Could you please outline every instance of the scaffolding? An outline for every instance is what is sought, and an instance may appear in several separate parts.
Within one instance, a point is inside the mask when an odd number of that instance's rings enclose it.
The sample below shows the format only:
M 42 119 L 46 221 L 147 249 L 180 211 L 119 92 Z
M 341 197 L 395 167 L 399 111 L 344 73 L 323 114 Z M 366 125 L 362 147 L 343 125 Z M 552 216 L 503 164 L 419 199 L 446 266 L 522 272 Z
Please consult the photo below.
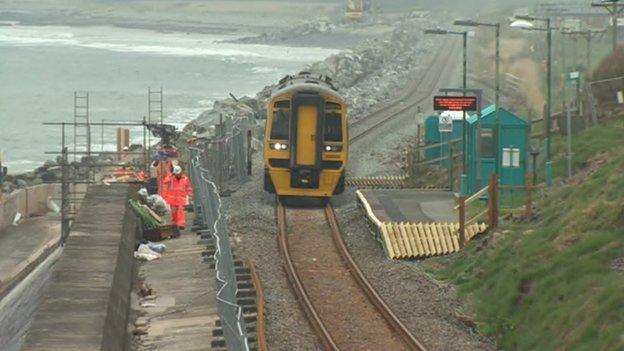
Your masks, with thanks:
M 75 119 L 73 123 L 67 122 L 51 122 L 43 123 L 44 126 L 53 126 L 60 127 L 61 137 L 61 151 L 46 151 L 45 154 L 58 156 L 57 160 L 61 171 L 61 179 L 57 181 L 49 181 L 45 183 L 56 183 L 61 185 L 61 191 L 60 198 L 54 198 L 61 201 L 61 243 L 63 244 L 69 234 L 71 224 L 88 189 L 89 185 L 103 180 L 96 178 L 96 170 L 118 167 L 136 167 L 136 169 L 147 169 L 148 151 L 146 136 L 146 130 L 150 127 L 145 121 L 139 122 L 100 122 L 93 124 L 86 122 L 79 122 Z M 116 162 L 102 161 L 102 159 L 119 160 L 119 151 L 95 151 L 91 150 L 71 149 L 67 146 L 66 137 L 69 128 L 75 130 L 91 130 L 91 125 L 103 128 L 112 127 L 116 128 L 123 127 L 143 127 L 143 148 L 139 151 L 123 151 L 124 156 L 132 158 L 131 160 L 121 160 Z M 70 162 L 70 157 L 77 161 Z

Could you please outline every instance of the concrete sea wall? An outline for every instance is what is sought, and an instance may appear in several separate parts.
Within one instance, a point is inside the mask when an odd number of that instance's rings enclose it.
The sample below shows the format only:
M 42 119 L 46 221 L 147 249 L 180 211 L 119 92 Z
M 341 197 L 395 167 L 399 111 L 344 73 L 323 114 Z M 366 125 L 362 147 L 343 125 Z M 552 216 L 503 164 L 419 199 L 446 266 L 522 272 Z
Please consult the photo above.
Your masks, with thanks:
M 0 200 L 0 231 L 11 225 L 15 217 L 16 213 L 21 213 L 25 218 L 39 214 L 44 214 L 48 212 L 47 203 L 48 196 L 53 196 L 59 187 L 57 184 L 41 184 L 34 186 L 16 190 L 7 195 L 3 195 L 2 200 Z
M 117 184 L 112 186 L 96 185 L 90 187 L 74 223 L 62 254 L 54 269 L 49 287 L 43 296 L 42 301 L 25 341 L 23 350 L 124 350 L 125 346 L 130 303 L 130 296 L 135 268 L 133 253 L 138 227 L 138 221 L 127 205 L 128 192 L 134 190 L 126 185 Z

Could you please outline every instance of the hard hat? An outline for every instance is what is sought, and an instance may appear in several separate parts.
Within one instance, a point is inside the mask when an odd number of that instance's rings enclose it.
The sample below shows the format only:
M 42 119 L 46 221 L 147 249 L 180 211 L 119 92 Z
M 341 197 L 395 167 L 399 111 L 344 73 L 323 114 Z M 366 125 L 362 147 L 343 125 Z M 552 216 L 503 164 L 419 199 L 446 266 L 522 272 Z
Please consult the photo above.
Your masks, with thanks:
M 173 169 L 173 174 L 177 175 L 182 173 L 182 168 L 179 166 L 174 166 Z
M 129 147 L 128 146 L 124 146 L 123 149 L 123 151 L 129 151 Z
M 148 192 L 146 188 L 142 188 L 138 191 L 138 195 L 140 195 L 142 197 L 146 197 L 148 196 Z
M 192 132 L 192 136 L 195 137 L 197 137 L 198 134 L 197 131 L 193 131 L 195 132 Z

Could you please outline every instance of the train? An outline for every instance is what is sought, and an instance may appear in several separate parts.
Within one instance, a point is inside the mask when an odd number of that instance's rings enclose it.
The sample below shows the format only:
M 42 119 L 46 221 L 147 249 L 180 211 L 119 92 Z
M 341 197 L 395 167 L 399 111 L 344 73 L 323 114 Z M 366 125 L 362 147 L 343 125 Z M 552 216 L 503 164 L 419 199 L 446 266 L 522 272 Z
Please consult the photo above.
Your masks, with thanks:
M 264 189 L 279 196 L 304 197 L 314 197 L 326 200 L 345 191 L 345 176 L 348 158 L 348 126 L 346 102 L 332 83 L 330 78 L 322 75 L 313 75 L 307 71 L 299 74 L 282 78 L 273 90 L 268 103 L 264 142 Z

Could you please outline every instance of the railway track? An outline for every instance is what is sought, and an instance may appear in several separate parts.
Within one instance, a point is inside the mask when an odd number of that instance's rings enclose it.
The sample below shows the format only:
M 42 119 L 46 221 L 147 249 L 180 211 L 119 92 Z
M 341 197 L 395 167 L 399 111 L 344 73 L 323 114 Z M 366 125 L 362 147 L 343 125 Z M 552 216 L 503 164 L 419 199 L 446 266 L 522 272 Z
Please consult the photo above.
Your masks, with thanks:
M 454 54 L 457 50 L 456 40 L 447 39 L 438 51 L 432 61 L 427 67 L 430 67 L 421 78 L 412 85 L 402 97 L 385 106 L 350 124 L 351 134 L 350 143 L 354 143 L 360 140 L 377 128 L 393 119 L 397 116 L 416 107 L 434 95 L 444 73 L 454 58 Z
M 279 246 L 286 263 L 285 269 L 294 291 L 315 332 L 326 350 L 412 350 L 425 351 L 424 347 L 407 329 L 385 303 L 365 277 L 351 256 L 342 238 L 337 220 L 332 206 L 328 205 L 324 208 L 301 208 L 288 210 L 279 202 L 275 208 L 279 231 Z

